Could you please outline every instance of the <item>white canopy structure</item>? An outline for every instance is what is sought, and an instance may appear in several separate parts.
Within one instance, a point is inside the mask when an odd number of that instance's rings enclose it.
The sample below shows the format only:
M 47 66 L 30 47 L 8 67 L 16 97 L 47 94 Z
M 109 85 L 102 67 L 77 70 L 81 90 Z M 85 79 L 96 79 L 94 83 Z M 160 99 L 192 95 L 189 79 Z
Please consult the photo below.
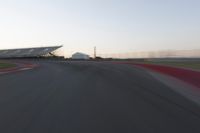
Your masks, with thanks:
M 63 46 L 54 46 L 50 47 L 46 47 L 30 48 L 16 49 L 0 50 L 0 58 L 18 58 L 33 57 L 37 57 L 44 56 L 62 47 Z

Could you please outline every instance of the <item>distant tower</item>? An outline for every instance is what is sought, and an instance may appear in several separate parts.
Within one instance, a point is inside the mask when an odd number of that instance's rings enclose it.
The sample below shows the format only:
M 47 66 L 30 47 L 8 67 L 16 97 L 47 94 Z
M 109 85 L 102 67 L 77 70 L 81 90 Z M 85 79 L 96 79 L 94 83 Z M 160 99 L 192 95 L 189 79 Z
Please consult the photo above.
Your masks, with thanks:
M 96 45 L 94 48 L 94 59 L 96 59 Z

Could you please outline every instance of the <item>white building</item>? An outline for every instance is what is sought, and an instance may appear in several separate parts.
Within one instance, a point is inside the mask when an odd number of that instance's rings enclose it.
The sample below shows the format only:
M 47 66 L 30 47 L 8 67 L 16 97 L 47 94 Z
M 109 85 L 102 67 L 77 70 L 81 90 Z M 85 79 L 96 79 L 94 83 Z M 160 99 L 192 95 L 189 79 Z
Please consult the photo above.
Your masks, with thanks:
M 71 58 L 74 59 L 81 59 L 84 60 L 82 59 L 86 60 L 90 59 L 90 56 L 86 54 L 78 52 L 76 53 L 74 53 Z

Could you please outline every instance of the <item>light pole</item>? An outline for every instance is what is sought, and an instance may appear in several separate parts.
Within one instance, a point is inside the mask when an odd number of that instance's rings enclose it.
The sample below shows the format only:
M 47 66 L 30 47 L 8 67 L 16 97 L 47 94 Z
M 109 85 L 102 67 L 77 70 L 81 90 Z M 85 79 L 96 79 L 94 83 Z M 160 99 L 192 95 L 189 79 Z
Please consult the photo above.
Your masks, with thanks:
M 96 59 L 96 45 L 94 48 L 94 59 Z

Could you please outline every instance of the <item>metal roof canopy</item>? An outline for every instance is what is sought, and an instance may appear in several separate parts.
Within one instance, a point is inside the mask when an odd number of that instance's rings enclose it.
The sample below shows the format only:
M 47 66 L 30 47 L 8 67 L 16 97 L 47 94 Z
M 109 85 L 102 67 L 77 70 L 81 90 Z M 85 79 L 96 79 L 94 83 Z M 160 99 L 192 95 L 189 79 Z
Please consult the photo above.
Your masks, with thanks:
M 0 58 L 17 58 L 32 57 L 37 57 L 44 56 L 62 47 L 63 46 L 53 46 L 49 47 L 40 47 L 30 48 L 14 49 L 0 50 Z

